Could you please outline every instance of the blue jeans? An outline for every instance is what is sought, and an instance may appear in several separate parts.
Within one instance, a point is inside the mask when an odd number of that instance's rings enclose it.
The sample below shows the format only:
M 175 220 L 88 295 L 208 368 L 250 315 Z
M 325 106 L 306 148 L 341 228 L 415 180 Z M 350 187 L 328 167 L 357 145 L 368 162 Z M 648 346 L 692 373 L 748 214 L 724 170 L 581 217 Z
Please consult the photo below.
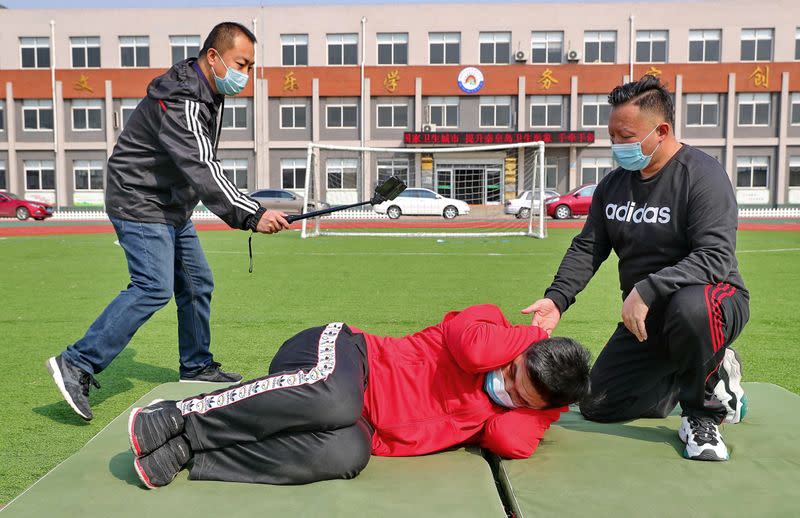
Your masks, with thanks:
M 180 362 L 180 375 L 196 373 L 212 362 L 210 350 L 210 305 L 213 288 L 213 277 L 191 220 L 180 229 L 166 224 L 143 223 L 111 218 L 120 244 L 126 255 L 131 283 L 106 308 L 90 327 L 83 338 L 67 348 L 62 356 L 69 362 L 90 373 L 97 373 L 105 369 L 130 341 L 136 331 L 158 310 L 167 304 L 174 294 L 177 307 Z

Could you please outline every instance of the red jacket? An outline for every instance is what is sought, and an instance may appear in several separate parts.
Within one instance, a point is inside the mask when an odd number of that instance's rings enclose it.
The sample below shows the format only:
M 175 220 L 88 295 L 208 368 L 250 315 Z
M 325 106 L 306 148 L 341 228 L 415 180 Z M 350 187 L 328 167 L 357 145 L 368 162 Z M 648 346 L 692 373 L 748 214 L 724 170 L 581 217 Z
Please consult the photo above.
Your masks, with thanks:
M 538 327 L 510 324 L 497 306 L 491 305 L 478 305 L 448 313 L 440 323 L 408 336 L 398 338 L 377 336 L 364 333 L 367 346 L 369 371 L 363 416 L 376 428 L 372 443 L 372 454 L 383 456 L 406 456 L 426 454 L 464 443 L 478 444 L 505 458 L 527 458 L 533 453 L 544 433 L 568 407 L 544 410 L 507 409 L 493 403 L 483 389 L 485 373 L 508 364 L 532 344 L 547 337 L 545 331 Z

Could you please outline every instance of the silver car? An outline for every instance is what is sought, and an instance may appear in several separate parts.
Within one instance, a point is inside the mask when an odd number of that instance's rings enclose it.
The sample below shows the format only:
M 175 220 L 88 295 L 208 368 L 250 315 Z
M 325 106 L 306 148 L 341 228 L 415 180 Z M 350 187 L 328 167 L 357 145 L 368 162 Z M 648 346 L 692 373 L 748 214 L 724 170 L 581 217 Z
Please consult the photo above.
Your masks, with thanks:
M 249 196 L 259 202 L 261 206 L 267 209 L 281 211 L 287 214 L 299 214 L 320 209 L 329 208 L 329 203 L 311 201 L 306 204 L 302 196 L 290 191 L 282 189 L 260 189 L 249 194 Z

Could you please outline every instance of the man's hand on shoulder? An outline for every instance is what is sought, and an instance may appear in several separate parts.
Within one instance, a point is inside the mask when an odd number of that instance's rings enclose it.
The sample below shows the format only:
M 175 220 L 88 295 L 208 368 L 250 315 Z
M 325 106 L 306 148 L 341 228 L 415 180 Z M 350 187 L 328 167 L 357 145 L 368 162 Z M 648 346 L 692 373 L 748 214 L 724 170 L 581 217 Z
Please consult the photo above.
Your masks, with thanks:
M 256 230 L 258 233 L 272 234 L 289 228 L 289 223 L 285 220 L 286 214 L 279 211 L 267 210 L 262 216 L 258 223 Z
M 647 335 L 645 323 L 645 319 L 649 311 L 649 307 L 643 300 L 635 286 L 624 301 L 621 316 L 623 322 L 627 329 L 641 342 L 647 340 Z
M 528 307 L 522 310 L 522 314 L 527 314 L 534 313 L 532 320 L 532 325 L 537 326 L 543 329 L 550 335 L 558 324 L 560 320 L 560 312 L 558 308 L 552 300 L 548 298 L 543 298 L 538 300 Z

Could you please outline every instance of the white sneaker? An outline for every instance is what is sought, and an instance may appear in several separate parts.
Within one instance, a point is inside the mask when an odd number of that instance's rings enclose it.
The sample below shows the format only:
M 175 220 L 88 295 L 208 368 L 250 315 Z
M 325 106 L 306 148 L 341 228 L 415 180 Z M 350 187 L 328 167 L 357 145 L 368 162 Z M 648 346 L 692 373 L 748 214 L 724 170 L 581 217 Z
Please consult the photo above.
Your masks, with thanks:
M 723 423 L 738 423 L 743 420 L 748 410 L 747 399 L 741 384 L 742 376 L 741 360 L 737 352 L 732 348 L 728 347 L 718 370 L 710 380 L 713 396 L 725 406 L 727 413 Z
M 729 459 L 728 450 L 722 439 L 718 426 L 712 417 L 681 416 L 681 426 L 678 432 L 679 437 L 686 445 L 683 455 L 685 458 L 695 460 L 724 461 Z

